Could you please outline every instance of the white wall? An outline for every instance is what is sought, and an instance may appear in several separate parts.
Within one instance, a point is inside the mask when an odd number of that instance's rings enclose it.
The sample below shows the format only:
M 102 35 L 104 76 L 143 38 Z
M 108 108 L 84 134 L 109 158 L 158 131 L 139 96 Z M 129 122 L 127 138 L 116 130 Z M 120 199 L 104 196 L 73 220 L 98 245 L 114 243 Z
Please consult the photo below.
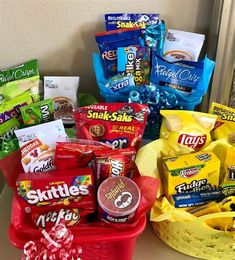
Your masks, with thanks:
M 103 14 L 113 12 L 137 12 L 160 13 L 162 18 L 166 21 L 168 28 L 197 32 L 207 34 L 209 25 L 212 0 L 130 0 L 126 1 L 122 0 L 37 0 L 0 0 L 0 68 L 8 67 L 33 58 L 38 58 L 40 65 L 41 75 L 81 75 L 81 90 L 97 94 L 98 90 L 96 85 L 92 67 L 92 53 L 98 50 L 95 41 L 94 34 L 105 29 Z

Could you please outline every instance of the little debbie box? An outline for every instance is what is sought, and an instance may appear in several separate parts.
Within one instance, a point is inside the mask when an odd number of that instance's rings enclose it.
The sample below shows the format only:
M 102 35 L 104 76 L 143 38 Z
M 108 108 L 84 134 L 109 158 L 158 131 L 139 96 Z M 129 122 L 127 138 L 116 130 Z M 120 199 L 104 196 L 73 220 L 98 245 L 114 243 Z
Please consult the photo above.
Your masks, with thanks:
M 169 196 L 175 194 L 203 191 L 207 190 L 211 190 L 217 188 L 219 184 L 220 165 L 220 161 L 212 151 L 201 151 L 203 152 L 198 152 L 179 156 L 163 158 L 163 173 L 162 180 L 164 184 L 165 190 L 166 195 Z

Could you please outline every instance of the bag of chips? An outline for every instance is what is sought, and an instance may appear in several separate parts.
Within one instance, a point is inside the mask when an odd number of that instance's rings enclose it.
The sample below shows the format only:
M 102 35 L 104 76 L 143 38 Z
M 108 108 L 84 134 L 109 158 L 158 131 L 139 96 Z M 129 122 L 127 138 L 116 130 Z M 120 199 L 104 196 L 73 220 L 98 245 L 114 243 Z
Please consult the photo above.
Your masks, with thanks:
M 195 150 L 200 149 L 208 145 L 211 141 L 211 136 L 210 132 L 214 127 L 216 120 L 217 116 L 205 113 L 198 112 L 192 111 L 170 110 L 161 110 L 160 112 L 163 117 L 163 120 L 160 132 L 160 138 L 167 139 L 179 144 L 187 146 Z
M 210 113 L 216 115 L 217 115 L 217 119 L 215 127 L 212 132 L 212 135 L 215 140 L 222 138 L 226 139 L 227 140 L 232 143 L 235 142 L 235 109 L 224 105 L 212 102 L 212 104 L 210 108 Z

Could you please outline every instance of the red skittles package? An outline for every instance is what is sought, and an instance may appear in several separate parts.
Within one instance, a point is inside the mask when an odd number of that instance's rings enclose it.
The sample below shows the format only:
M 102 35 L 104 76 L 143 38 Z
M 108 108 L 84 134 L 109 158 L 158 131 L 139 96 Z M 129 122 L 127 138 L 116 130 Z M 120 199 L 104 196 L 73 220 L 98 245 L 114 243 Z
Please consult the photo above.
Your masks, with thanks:
M 57 169 L 61 169 L 78 168 L 87 167 L 88 165 L 94 157 L 94 151 L 98 151 L 106 149 L 107 150 L 111 150 L 112 146 L 99 142 L 90 140 L 77 139 L 73 139 L 65 138 L 64 140 L 60 139 L 62 140 L 57 141 L 56 145 L 55 156 L 54 162 Z
M 64 208 L 68 209 L 75 208 L 86 209 L 95 212 L 95 191 L 93 173 L 92 168 L 83 168 L 81 169 L 71 169 L 64 171 L 55 171 L 43 172 L 40 174 L 32 173 L 20 174 L 20 175 L 16 183 L 16 195 L 21 205 L 24 209 L 26 213 L 43 213 Z
M 77 134 L 77 138 L 81 139 L 85 139 L 98 141 L 106 143 L 112 145 L 114 149 L 127 148 L 133 147 L 137 150 L 139 147 L 141 142 L 147 119 L 149 112 L 148 106 L 143 104 L 129 103 L 99 103 L 96 104 L 80 108 L 74 112 Z
M 109 177 L 115 177 L 124 176 L 130 178 L 132 178 L 134 174 L 135 165 L 134 163 L 136 154 L 136 150 L 133 148 L 125 148 L 127 149 L 122 149 L 110 151 L 107 150 L 95 152 L 96 159 L 95 162 L 96 173 L 97 183 L 99 184 Z

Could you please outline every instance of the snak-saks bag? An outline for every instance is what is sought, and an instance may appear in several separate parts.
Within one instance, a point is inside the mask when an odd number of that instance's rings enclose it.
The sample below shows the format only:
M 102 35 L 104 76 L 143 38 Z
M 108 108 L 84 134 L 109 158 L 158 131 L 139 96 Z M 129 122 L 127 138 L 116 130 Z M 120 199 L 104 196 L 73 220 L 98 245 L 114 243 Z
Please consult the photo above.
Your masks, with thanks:
M 158 85 L 172 88 L 178 90 L 186 95 L 203 96 L 207 91 L 212 74 L 215 64 L 215 62 L 211 60 L 206 56 L 205 59 L 197 62 L 189 61 L 182 60 L 174 63 L 168 62 L 165 60 L 155 52 L 152 52 L 152 66 L 150 80 L 153 83 Z
M 76 127 L 77 135 L 77 139 L 85 139 L 98 141 L 106 143 L 113 146 L 114 149 L 123 148 L 128 148 L 133 147 L 137 150 L 139 148 L 142 138 L 146 124 L 149 112 L 148 105 L 141 104 L 127 103 L 98 103 L 90 106 L 82 107 L 75 111 L 74 115 Z
M 213 102 L 210 108 L 210 113 L 216 115 L 217 115 L 217 121 L 214 129 L 213 130 L 212 134 L 216 141 L 217 139 L 223 138 L 227 140 L 231 143 L 235 143 L 235 109 L 224 105 Z
M 144 29 L 146 25 L 153 24 L 157 23 L 159 20 L 159 14 L 154 14 L 138 13 L 134 13 L 130 14 L 126 13 L 113 13 L 109 14 L 105 14 L 105 19 L 106 29 L 107 31 L 121 29 L 125 28 L 129 28 L 140 27 Z

